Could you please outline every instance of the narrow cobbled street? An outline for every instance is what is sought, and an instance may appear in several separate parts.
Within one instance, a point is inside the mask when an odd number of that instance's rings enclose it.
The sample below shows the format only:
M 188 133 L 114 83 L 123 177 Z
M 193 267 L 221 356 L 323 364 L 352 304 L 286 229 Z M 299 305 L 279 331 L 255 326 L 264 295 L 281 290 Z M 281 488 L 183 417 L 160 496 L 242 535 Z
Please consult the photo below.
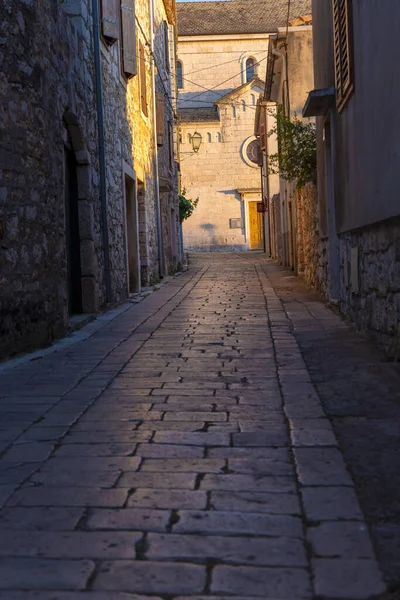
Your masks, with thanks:
M 129 304 L 111 320 L 105 315 L 85 328 L 81 341 L 9 368 L 0 366 L 0 506 L 0 600 L 115 600 L 174 599 L 301 600 L 317 598 L 363 599 L 377 597 L 385 591 L 384 576 L 391 575 L 387 557 L 377 559 L 378 538 L 371 541 L 369 525 L 364 519 L 354 485 L 358 471 L 350 472 L 342 453 L 313 373 L 318 381 L 320 351 L 312 353 L 327 338 L 326 370 L 337 373 L 341 356 L 328 347 L 334 337 L 351 358 L 353 332 L 315 297 L 307 306 L 292 298 L 292 316 L 280 296 L 288 291 L 288 273 L 276 267 L 261 254 L 222 254 L 192 256 L 189 271 L 176 278 L 138 304 Z M 342 378 L 339 392 L 332 377 L 331 391 L 339 398 L 349 392 Z M 379 376 L 391 384 L 381 370 Z M 386 392 L 382 383 L 381 402 Z

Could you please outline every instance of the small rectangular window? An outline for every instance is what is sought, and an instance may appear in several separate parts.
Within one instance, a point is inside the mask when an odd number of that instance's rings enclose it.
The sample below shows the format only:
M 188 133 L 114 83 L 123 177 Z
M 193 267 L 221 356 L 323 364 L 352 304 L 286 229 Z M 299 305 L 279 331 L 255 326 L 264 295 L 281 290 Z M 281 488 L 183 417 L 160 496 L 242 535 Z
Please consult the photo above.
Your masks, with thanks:
M 179 89 L 183 89 L 183 69 L 182 62 L 178 60 L 176 64 L 176 70 L 177 88 Z
M 352 4 L 351 0 L 333 0 L 334 47 L 334 51 L 336 95 L 337 109 L 341 111 L 353 91 L 353 69 L 352 52 L 353 48 L 352 15 Z
M 160 146 L 164 145 L 165 129 L 165 123 L 164 96 L 160 94 L 156 93 L 156 119 L 157 141 L 157 145 Z
M 170 70 L 169 49 L 169 36 L 168 25 L 166 21 L 163 21 L 164 37 L 164 47 L 165 67 L 166 71 L 169 72 Z
M 139 56 L 140 66 L 139 70 L 140 74 L 140 97 L 141 109 L 144 115 L 148 117 L 147 98 L 147 92 L 146 69 L 146 65 L 145 52 L 144 47 L 141 41 L 139 43 Z
M 170 170 L 173 170 L 174 162 L 174 145 L 173 130 L 173 126 L 171 121 L 169 121 L 168 124 L 168 133 L 169 153 L 169 164 Z

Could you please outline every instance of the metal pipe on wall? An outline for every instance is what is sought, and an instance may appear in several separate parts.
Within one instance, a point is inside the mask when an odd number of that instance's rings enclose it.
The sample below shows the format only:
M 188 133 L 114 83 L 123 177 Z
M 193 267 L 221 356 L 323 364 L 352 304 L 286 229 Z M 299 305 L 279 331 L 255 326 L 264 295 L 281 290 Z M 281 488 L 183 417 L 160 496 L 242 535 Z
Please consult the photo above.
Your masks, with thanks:
M 100 198 L 103 244 L 104 268 L 104 273 L 106 293 L 106 303 L 112 303 L 112 292 L 110 266 L 108 226 L 107 205 L 106 174 L 105 144 L 104 146 L 104 125 L 103 102 L 101 61 L 100 38 L 100 21 L 98 0 L 92 0 L 93 31 L 94 45 L 95 77 L 95 88 L 98 130 L 98 138 L 100 181 Z

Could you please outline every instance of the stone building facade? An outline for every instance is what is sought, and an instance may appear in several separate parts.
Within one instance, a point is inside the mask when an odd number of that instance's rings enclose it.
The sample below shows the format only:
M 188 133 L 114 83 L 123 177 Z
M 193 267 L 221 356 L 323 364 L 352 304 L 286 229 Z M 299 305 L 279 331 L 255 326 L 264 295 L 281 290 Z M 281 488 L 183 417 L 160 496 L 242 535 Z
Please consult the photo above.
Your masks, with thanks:
M 176 126 L 177 112 L 176 53 L 176 10 L 175 3 L 161 0 L 155 0 L 155 24 L 154 51 L 158 67 L 158 75 L 155 80 L 157 164 L 158 164 L 158 181 L 160 200 L 161 225 L 163 244 L 162 249 L 163 275 L 173 274 L 180 266 L 182 261 L 181 240 L 181 231 L 179 219 L 179 209 L 178 150 L 178 143 Z
M 133 1 L 100 0 L 100 15 L 93 0 L 44 0 L 40 3 L 6 0 L 0 7 L 0 241 L 0 358 L 47 344 L 66 333 L 72 316 L 81 313 L 96 313 L 158 279 L 162 273 L 158 248 L 162 245 L 161 230 L 157 228 L 156 184 L 157 166 L 155 148 L 154 71 L 145 62 L 149 106 L 148 115 L 143 117 L 139 103 L 141 91 L 137 56 L 141 51 L 135 22 L 142 18 L 150 31 L 151 14 L 147 2 L 138 0 L 133 11 Z
M 318 202 L 320 233 L 328 248 L 329 298 L 337 302 L 343 315 L 352 320 L 359 328 L 375 337 L 390 357 L 400 358 L 400 203 L 398 199 L 398 144 L 396 135 L 399 117 L 397 88 L 399 84 L 397 67 L 400 51 L 396 43 L 400 13 L 400 6 L 373 0 L 367 6 L 362 2 L 336 1 L 322 3 L 318 0 L 313 0 L 314 71 L 315 89 L 309 96 L 304 111 L 305 116 L 317 116 Z M 341 52 L 335 54 L 335 38 L 341 45 Z M 372 62 L 367 51 L 372 47 L 376 49 Z M 332 7 L 340 13 L 340 20 L 334 20 Z
M 269 157 L 278 153 L 279 139 L 275 142 L 268 133 L 277 127 L 277 110 L 289 119 L 301 119 L 302 108 L 309 92 L 313 86 L 313 54 L 311 14 L 299 16 L 290 21 L 288 27 L 277 28 L 276 33 L 270 36 L 268 58 L 266 68 L 264 92 L 258 103 L 255 122 L 255 132 L 261 141 L 263 194 L 268 207 L 269 223 L 268 229 L 271 237 L 270 256 L 278 258 L 282 265 L 288 266 L 299 274 L 304 270 L 303 234 L 305 230 L 299 226 L 299 212 L 298 199 L 303 204 L 303 197 L 297 192 L 297 181 L 287 181 L 281 176 L 271 173 Z M 276 220 L 271 204 L 276 188 L 278 188 L 280 208 L 280 223 Z
M 95 100 L 95 77 L 93 61 L 84 59 L 92 55 L 93 33 L 90 24 L 90 3 L 85 1 L 86 20 L 77 13 L 72 20 L 58 3 L 44 0 L 40 10 L 32 3 L 22 3 L 8 0 L 0 6 L 1 63 L 0 68 L 1 103 L 0 166 L 0 338 L 1 356 L 48 343 L 65 332 L 68 320 L 68 274 L 66 227 L 67 217 L 65 207 L 69 203 L 74 251 L 78 245 L 78 256 L 71 257 L 76 267 L 71 286 L 79 292 L 80 297 L 71 300 L 79 311 L 95 312 L 103 302 L 103 262 L 101 254 L 102 237 L 98 213 L 99 180 L 98 145 Z M 68 179 L 69 191 L 64 183 Z
M 178 49 L 179 71 L 181 75 L 178 103 L 180 118 L 182 184 L 191 199 L 200 198 L 195 212 L 184 224 L 184 243 L 188 250 L 231 250 L 264 249 L 268 241 L 265 215 L 258 208 L 262 200 L 260 175 L 258 167 L 258 143 L 254 135 L 254 118 L 258 99 L 264 88 L 263 80 L 268 53 L 268 36 L 286 23 L 287 15 L 287 2 L 283 0 L 236 0 L 229 2 L 184 2 L 178 4 L 178 22 L 179 26 Z M 193 152 L 191 138 L 197 131 L 202 137 L 202 143 L 198 153 Z M 300 11 L 307 0 L 299 0 L 295 9 Z

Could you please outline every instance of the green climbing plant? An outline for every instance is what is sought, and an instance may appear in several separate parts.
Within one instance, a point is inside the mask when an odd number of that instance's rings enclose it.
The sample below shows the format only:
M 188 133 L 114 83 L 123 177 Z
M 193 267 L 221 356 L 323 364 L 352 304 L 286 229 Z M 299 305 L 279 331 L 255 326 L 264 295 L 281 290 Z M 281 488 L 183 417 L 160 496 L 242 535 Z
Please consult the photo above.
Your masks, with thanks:
M 268 137 L 276 134 L 278 142 L 278 152 L 269 156 L 269 171 L 273 174 L 278 174 L 284 179 L 288 181 L 296 181 L 298 188 L 302 187 L 307 183 L 315 179 L 317 165 L 316 144 L 316 128 L 314 123 L 305 123 L 296 117 L 290 119 L 284 112 L 283 106 L 279 105 L 275 116 L 276 120 L 276 124 L 268 133 Z
M 186 197 L 187 192 L 184 187 L 179 194 L 179 217 L 181 223 L 192 215 L 199 201 L 199 197 L 194 200 Z

